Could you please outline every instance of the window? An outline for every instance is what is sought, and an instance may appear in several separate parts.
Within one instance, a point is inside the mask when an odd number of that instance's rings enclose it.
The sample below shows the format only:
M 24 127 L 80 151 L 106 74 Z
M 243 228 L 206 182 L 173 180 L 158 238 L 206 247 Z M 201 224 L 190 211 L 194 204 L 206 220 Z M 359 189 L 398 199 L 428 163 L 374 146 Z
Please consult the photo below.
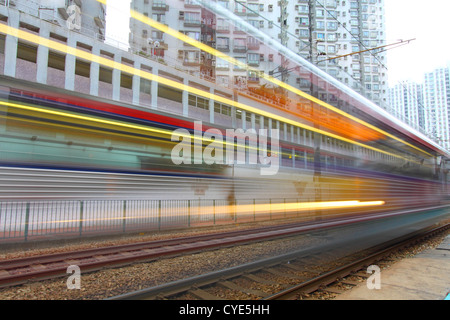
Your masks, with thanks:
M 183 56 L 185 64 L 186 63 L 199 63 L 200 53 L 199 51 L 189 51 L 187 50 L 183 52 Z
M 299 13 L 303 13 L 305 14 L 309 13 L 309 9 L 308 6 L 304 5 L 300 5 L 299 8 Z
M 198 24 L 200 24 L 200 13 L 198 12 L 185 12 L 185 23 Z
M 151 81 L 147 79 L 143 78 L 141 78 L 140 81 L 140 92 L 143 93 L 150 95 L 151 93 Z
M 252 53 L 248 54 L 248 64 L 257 65 L 259 65 L 259 62 L 260 58 L 259 53 Z
M 224 1 L 225 0 L 220 0 L 218 1 L 219 5 L 220 5 L 225 8 L 228 9 L 229 7 L 229 2 L 228 0 Z
M 236 57 L 235 60 L 239 61 L 237 62 L 239 63 L 234 66 L 234 69 L 242 69 L 242 70 L 246 68 L 247 61 L 246 57 Z
M 219 38 L 221 37 L 217 38 L 217 49 L 222 50 L 228 50 L 229 48 L 229 38 Z
M 249 71 L 248 74 L 248 79 L 249 81 L 258 82 L 260 78 L 259 73 L 260 72 L 253 71 Z
M 157 13 L 153 13 L 152 15 L 152 19 L 163 24 L 165 24 L 165 14 Z
M 184 34 L 193 39 L 199 41 L 200 39 L 200 32 L 187 31 L 185 32 L 184 33 Z M 152 33 L 153 35 L 153 32 L 159 32 L 161 34 L 161 38 L 153 37 L 153 39 L 162 39 L 162 35 L 163 33 L 159 31 L 153 31 Z
M 235 13 L 246 13 L 246 8 L 241 4 L 237 2 L 235 8 Z
M 241 50 L 246 49 L 246 39 L 244 38 L 235 38 L 234 41 L 234 49 Z
M 227 116 L 231 116 L 231 107 L 221 103 L 215 102 L 214 105 L 214 112 L 217 113 L 222 114 Z
M 219 58 L 217 58 L 216 61 L 216 67 L 218 68 L 225 69 L 229 69 L 229 62 L 223 59 Z
M 309 37 L 309 30 L 307 29 L 300 29 L 299 33 L 300 37 Z
M 37 48 L 38 47 L 20 42 L 18 43 L 17 52 L 17 57 L 18 59 L 22 59 L 31 62 L 36 63 L 37 59 Z
M 219 31 L 228 31 L 229 29 L 229 23 L 224 19 L 219 19 L 221 18 L 217 19 L 216 30 Z
M 259 10 L 259 4 L 255 3 L 248 3 L 247 6 L 248 7 L 250 11 L 249 13 L 251 13 L 258 12 Z M 261 11 L 263 11 L 262 9 Z
M 191 106 L 197 107 L 202 109 L 209 110 L 209 100 L 190 94 L 189 93 L 188 100 L 188 104 Z
M 48 67 L 53 68 L 64 71 L 65 69 L 65 55 L 60 54 L 60 53 L 49 51 L 48 66 Z
M 76 60 L 75 74 L 81 76 L 89 78 L 90 76 L 90 64 L 91 63 L 77 59 Z M 99 81 L 110 83 L 112 83 L 112 69 L 108 69 L 101 67 L 100 66 L 99 75 Z
M 309 18 L 305 17 L 301 17 L 300 20 L 300 25 L 303 26 L 309 26 Z
M 337 30 L 337 22 L 332 21 L 328 21 L 330 22 L 327 22 L 327 29 L 330 30 Z

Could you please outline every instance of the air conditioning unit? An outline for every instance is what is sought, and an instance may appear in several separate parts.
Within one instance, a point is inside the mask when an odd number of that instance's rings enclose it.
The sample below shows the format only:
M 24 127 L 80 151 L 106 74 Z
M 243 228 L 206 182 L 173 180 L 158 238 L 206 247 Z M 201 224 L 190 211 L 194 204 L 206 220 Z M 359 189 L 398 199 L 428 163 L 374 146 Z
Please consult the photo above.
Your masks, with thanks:
M 180 11 L 179 14 L 179 20 L 184 20 L 184 11 Z

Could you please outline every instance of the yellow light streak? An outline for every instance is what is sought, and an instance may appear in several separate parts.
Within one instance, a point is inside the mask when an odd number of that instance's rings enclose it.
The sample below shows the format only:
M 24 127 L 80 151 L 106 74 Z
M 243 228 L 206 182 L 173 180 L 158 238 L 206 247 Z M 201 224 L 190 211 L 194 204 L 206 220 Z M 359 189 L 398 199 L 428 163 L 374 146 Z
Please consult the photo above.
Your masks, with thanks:
M 149 26 L 157 29 L 187 43 L 213 55 L 229 62 L 244 69 L 254 71 L 261 75 L 266 80 L 274 84 L 311 101 L 330 110 L 365 126 L 382 134 L 396 140 L 430 156 L 431 154 L 397 137 L 364 121 L 341 110 L 292 86 L 277 79 L 259 70 L 237 60 L 213 48 L 183 34 L 178 31 L 173 29 L 150 18 L 130 8 L 130 16 L 135 19 Z M 97 0 L 97 1 L 106 5 L 106 0 Z
M 158 133 L 166 135 L 171 135 L 172 131 L 150 127 L 146 127 L 132 124 L 98 118 L 86 116 L 64 112 L 46 109 L 40 107 L 36 107 L 20 104 L 2 101 L 0 101 L 0 105 L 4 106 L 17 108 L 25 110 L 43 113 L 67 117 L 74 119 L 90 121 L 97 122 L 110 125 L 118 126 L 135 129 L 141 130 L 154 133 Z M 181 132 L 179 135 L 182 136 Z
M 115 69 L 131 74 L 175 88 L 226 104 L 260 115 L 277 120 L 317 133 L 368 149 L 388 155 L 408 161 L 413 161 L 402 156 L 379 149 L 332 133 L 309 126 L 305 124 L 252 107 L 233 100 L 180 83 L 121 63 L 72 47 L 66 45 L 35 34 L 0 23 L 0 32 L 9 35 L 40 45 L 42 45 L 54 50 L 71 55 Z M 120 126 L 140 129 L 157 132 L 156 129 L 151 129 L 139 126 L 111 121 L 101 120 L 97 119 L 97 121 Z M 95 118 L 79 118 L 79 119 L 92 120 Z M 15 104 L 16 107 L 22 107 L 25 105 L 19 105 Z M 29 110 L 38 111 L 37 107 Z M 67 114 L 60 113 L 62 116 Z M 26 108 L 33 108 L 28 106 Z M 83 117 L 78 115 L 76 117 Z
M 254 212 L 259 213 L 263 212 L 272 211 L 293 211 L 316 210 L 336 209 L 341 208 L 352 208 L 370 206 L 378 206 L 386 204 L 384 201 L 372 201 L 362 202 L 358 200 L 353 200 L 351 201 L 340 201 L 318 202 L 303 202 L 299 203 L 295 202 L 289 203 L 255 204 L 245 205 L 237 205 L 235 209 L 237 213 Z
M 276 211 L 297 211 L 343 209 L 347 209 L 360 207 L 377 206 L 381 206 L 385 204 L 385 201 L 368 201 L 362 202 L 358 200 L 353 200 L 349 201 L 339 201 L 317 202 L 303 202 L 299 203 L 295 202 L 289 203 L 273 203 L 242 205 L 208 206 L 200 207 L 201 211 L 206 212 L 199 215 L 211 214 L 214 212 L 219 213 L 248 214 L 258 214 Z M 96 222 L 133 219 L 148 218 L 148 215 L 134 215 L 132 216 L 123 216 L 103 218 L 81 219 L 62 220 L 46 221 L 31 223 L 32 225 L 45 224 L 50 224 L 76 222 Z M 189 215 L 189 207 L 185 207 L 185 215 Z M 171 208 L 169 207 L 163 210 L 170 213 Z M 182 208 L 176 207 L 175 209 L 178 211 Z M 198 213 L 190 213 L 194 215 Z
M 3 101 L 0 100 L 0 106 L 10 107 L 24 110 L 58 116 L 66 117 L 79 120 L 90 121 L 114 126 L 118 126 L 123 127 L 129 129 L 141 130 L 153 133 L 156 133 L 168 136 L 172 136 L 174 132 L 170 130 L 156 128 L 137 125 L 122 122 L 87 116 L 66 112 L 58 111 L 50 109 L 46 109 L 41 107 L 33 107 L 33 106 Z M 176 135 L 192 139 L 196 138 L 200 140 L 204 143 L 209 142 L 214 142 L 218 143 L 217 140 L 210 138 L 206 136 L 196 137 L 196 134 L 185 134 L 181 132 L 177 132 Z M 225 139 L 220 142 L 224 145 L 231 145 L 240 147 L 244 147 L 248 149 L 255 150 L 259 149 L 250 145 L 247 145 L 236 142 L 229 142 Z M 281 150 L 279 154 L 282 154 Z

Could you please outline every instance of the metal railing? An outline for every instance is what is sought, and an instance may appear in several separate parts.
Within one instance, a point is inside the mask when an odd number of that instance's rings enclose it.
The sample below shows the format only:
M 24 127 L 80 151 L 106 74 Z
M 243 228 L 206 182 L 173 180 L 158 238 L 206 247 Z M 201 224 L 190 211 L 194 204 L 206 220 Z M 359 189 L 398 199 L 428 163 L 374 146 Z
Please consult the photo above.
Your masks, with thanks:
M 129 232 L 152 231 L 228 224 L 298 217 L 299 213 L 280 208 L 286 203 L 301 202 L 306 200 L 294 199 L 255 199 L 230 201 L 221 199 L 195 200 L 59 200 L 14 202 L 8 201 L 0 202 L 0 242 L 13 242 L 78 237 L 100 234 L 117 234 Z M 267 206 L 267 210 L 261 211 L 261 206 Z M 245 210 L 235 210 L 245 206 Z M 308 214 L 302 213 L 307 219 Z

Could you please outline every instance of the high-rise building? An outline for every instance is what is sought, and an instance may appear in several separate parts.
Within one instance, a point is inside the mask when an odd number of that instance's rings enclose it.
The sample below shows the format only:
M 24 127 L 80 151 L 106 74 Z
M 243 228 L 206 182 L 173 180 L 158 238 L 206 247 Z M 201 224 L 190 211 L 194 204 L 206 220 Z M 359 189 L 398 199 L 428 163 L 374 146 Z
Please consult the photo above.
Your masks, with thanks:
M 257 70 L 269 74 L 306 92 L 311 93 L 309 82 L 290 72 L 288 61 L 277 53 L 267 51 L 257 37 L 245 33 L 248 24 L 316 65 L 334 77 L 383 107 L 387 102 L 387 73 L 385 69 L 385 54 L 382 49 L 368 50 L 385 44 L 384 0 L 340 1 L 342 0 L 273 0 L 267 1 L 255 0 L 241 1 L 219 0 L 211 2 L 234 14 L 237 19 L 230 19 L 214 12 L 192 0 L 166 2 L 166 0 L 132 0 L 131 9 L 147 16 L 236 59 L 241 65 L 232 65 L 227 61 L 167 35 L 157 29 L 132 19 L 130 23 L 130 46 L 133 52 L 153 58 L 164 58 L 168 64 L 177 66 L 191 73 L 208 78 L 227 87 L 256 87 L 264 84 Z M 243 63 L 250 66 L 252 71 L 242 67 Z M 321 94 L 321 98 L 327 100 L 326 94 Z
M 432 72 L 426 73 L 424 79 L 424 97 L 425 119 L 426 129 L 427 133 L 445 148 L 450 150 L 450 91 L 449 68 L 438 68 Z
M 417 129 L 421 130 L 425 130 L 425 119 L 423 99 L 423 88 L 422 84 L 418 84 L 410 81 L 404 81 L 397 84 L 389 89 L 389 97 L 388 101 L 390 107 L 389 112 L 406 123 Z
M 369 50 L 386 44 L 384 9 L 384 0 L 341 1 L 337 0 L 300 0 L 298 1 L 290 1 L 289 29 L 293 35 L 289 36 L 290 48 L 295 47 L 299 54 L 317 65 L 328 73 L 358 92 L 383 107 L 387 101 L 387 73 L 385 68 L 386 56 L 382 49 Z

